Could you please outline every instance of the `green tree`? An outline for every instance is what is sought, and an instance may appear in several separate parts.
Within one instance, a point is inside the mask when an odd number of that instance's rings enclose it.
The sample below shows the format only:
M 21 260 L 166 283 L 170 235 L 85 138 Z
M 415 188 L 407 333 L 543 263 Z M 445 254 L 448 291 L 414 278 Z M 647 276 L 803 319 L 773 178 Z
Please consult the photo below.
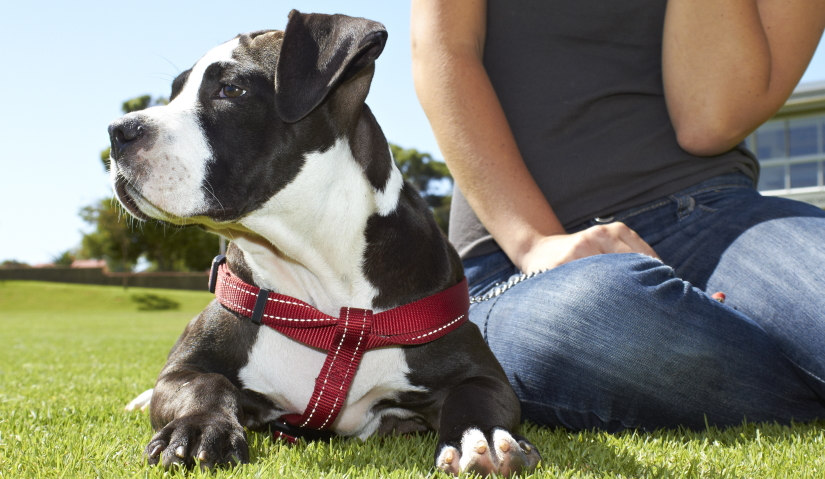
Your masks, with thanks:
M 106 260 L 111 271 L 131 271 L 142 256 L 151 263 L 150 271 L 201 271 L 207 269 L 218 250 L 218 237 L 197 227 L 180 227 L 153 220 L 139 222 L 126 214 L 113 197 L 83 208 L 80 213 L 84 221 L 94 227 L 92 231 L 83 235 L 81 246 L 78 256 L 84 258 L 101 258 Z
M 98 258 L 105 259 L 110 270 L 119 272 L 132 270 L 143 253 L 145 242 L 139 228 L 133 228 L 129 226 L 138 221 L 123 215 L 114 198 L 107 198 L 81 209 L 80 216 L 87 223 L 94 226 L 94 230 L 83 235 L 78 256 L 85 258 Z
M 208 269 L 214 256 L 218 254 L 219 246 L 219 237 L 196 226 L 183 227 L 171 225 L 157 221 L 150 221 L 143 224 L 141 231 L 145 240 L 144 254 L 146 259 L 152 263 L 154 269 L 161 271 L 202 271 Z
M 416 187 L 432 209 L 439 227 L 446 233 L 449 221 L 450 208 L 453 180 L 445 163 L 436 160 L 428 153 L 422 153 L 415 149 L 406 149 L 390 143 L 390 148 L 403 177 Z
M 57 266 L 62 267 L 70 267 L 76 258 L 76 253 L 73 249 L 69 249 L 57 255 L 52 258 L 52 262 Z

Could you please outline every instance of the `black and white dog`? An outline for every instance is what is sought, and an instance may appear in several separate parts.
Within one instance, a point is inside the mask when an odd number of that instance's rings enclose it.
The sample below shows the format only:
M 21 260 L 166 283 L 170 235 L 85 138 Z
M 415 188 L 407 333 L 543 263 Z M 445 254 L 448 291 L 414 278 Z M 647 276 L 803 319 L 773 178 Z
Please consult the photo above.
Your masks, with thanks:
M 245 282 L 299 299 L 332 316 L 345 306 L 382 311 L 446 290 L 464 278 L 459 258 L 440 232 L 422 198 L 399 174 L 382 131 L 364 101 L 388 34 L 380 23 L 339 15 L 302 14 L 293 10 L 285 31 L 260 31 L 239 36 L 215 48 L 174 80 L 170 104 L 126 115 L 111 124 L 111 182 L 122 205 L 139 220 L 153 218 L 176 224 L 196 224 L 232 240 L 227 256 L 230 270 Z M 213 301 L 185 330 L 173 348 L 151 395 L 151 423 L 157 432 L 145 450 L 150 463 L 211 466 L 249 460 L 244 428 L 265 431 L 278 416 L 304 411 L 327 352 L 301 344 L 269 328 L 255 324 Z M 510 433 L 518 426 L 520 410 L 517 398 L 475 325 L 469 322 L 439 339 L 422 345 L 381 347 L 365 353 L 340 413 L 330 429 L 336 434 L 364 438 L 373 434 L 437 430 L 436 467 L 454 474 L 464 471 L 507 474 L 534 468 L 541 456 L 523 437 Z

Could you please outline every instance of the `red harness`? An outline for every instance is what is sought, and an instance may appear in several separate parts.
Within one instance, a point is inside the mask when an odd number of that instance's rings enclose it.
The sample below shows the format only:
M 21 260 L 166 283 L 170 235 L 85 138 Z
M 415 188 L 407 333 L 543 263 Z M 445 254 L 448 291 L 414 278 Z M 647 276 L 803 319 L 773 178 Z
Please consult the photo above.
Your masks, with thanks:
M 303 415 L 291 414 L 281 417 L 275 426 L 275 436 L 294 442 L 297 436 L 317 436 L 317 430 L 328 430 L 344 405 L 348 390 L 364 352 L 377 347 L 392 345 L 414 345 L 430 342 L 456 329 L 466 321 L 469 308 L 469 296 L 466 278 L 459 283 L 441 292 L 414 302 L 375 314 L 371 310 L 343 307 L 338 318 L 326 314 L 302 301 L 245 283 L 230 272 L 223 256 L 217 256 L 213 262 L 209 286 L 221 304 L 234 312 L 250 318 L 257 324 L 264 324 L 299 342 L 328 351 L 328 355 L 318 376 L 312 396 Z

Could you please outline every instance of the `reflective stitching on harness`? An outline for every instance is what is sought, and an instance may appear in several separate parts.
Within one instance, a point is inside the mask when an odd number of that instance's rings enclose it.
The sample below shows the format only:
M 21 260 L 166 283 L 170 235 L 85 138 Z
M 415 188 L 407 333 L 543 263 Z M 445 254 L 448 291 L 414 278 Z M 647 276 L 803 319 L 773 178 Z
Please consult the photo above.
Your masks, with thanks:
M 307 319 L 287 318 L 273 315 L 263 314 L 264 317 L 280 320 L 298 322 L 312 322 L 333 321 L 330 319 L 317 318 Z M 257 294 L 237 286 L 229 282 L 225 278 L 221 278 L 221 282 L 225 285 L 252 296 L 257 296 Z M 312 307 L 304 304 L 281 300 L 276 298 L 270 298 L 266 298 L 270 301 L 299 306 L 309 309 L 313 309 Z M 231 301 L 224 297 L 220 297 L 221 302 L 225 301 L 233 306 L 251 313 L 254 311 L 253 310 L 246 308 Z
M 239 287 L 229 282 L 225 277 L 221 277 L 221 282 L 225 285 L 229 286 L 244 293 L 255 296 L 257 296 L 255 293 Z
M 347 306 L 347 313 L 345 316 L 345 320 L 344 331 L 331 361 L 321 389 L 310 414 L 300 427 L 304 427 L 308 424 L 317 408 L 318 405 L 327 385 L 329 377 L 334 365 L 347 333 L 350 308 Z
M 358 342 L 356 346 L 355 350 L 352 356 L 345 375 L 345 379 L 348 376 L 360 348 L 364 335 L 364 329 L 362 326 Z M 335 401 L 326 419 L 322 425 L 321 425 L 320 429 L 324 429 L 324 428 L 332 417 L 333 412 L 337 405 L 338 401 L 342 396 L 341 392 L 345 391 L 344 390 L 345 383 L 343 381 L 339 389 L 339 393 L 340 394 L 336 395 Z M 349 307 L 348 310 L 347 316 L 349 313 Z
M 286 304 L 294 305 L 302 307 L 309 309 L 313 309 L 312 307 L 305 304 L 297 303 L 283 300 L 275 298 L 268 298 L 269 302 L 270 301 Z
M 293 305 L 303 307 L 309 309 L 314 309 L 310 306 L 304 304 L 282 300 L 281 299 L 268 297 L 268 301 L 271 301 L 280 303 Z M 252 296 L 257 296 L 257 294 L 239 287 L 229 282 L 224 278 L 221 278 L 221 282 L 224 284 L 244 293 L 248 294 Z M 317 321 L 316 319 L 311 321 Z
M 263 314 L 264 317 L 279 320 L 295 322 L 318 322 L 325 321 L 330 322 L 335 320 L 327 319 L 307 319 L 287 318 L 273 315 Z M 229 304 L 233 307 L 249 312 L 250 314 L 253 313 L 253 310 L 240 305 L 232 301 L 225 298 L 226 297 L 222 297 L 218 300 L 222 303 L 225 302 Z
M 461 315 L 461 316 L 439 328 L 419 336 L 412 338 L 412 340 L 416 340 L 436 333 L 444 329 L 449 327 L 462 319 L 466 315 Z
M 228 303 L 234 307 L 237 308 L 244 310 L 250 313 L 250 315 L 253 311 L 253 310 L 246 308 L 231 301 L 225 298 L 220 298 L 219 300 L 222 304 L 225 300 L 225 302 Z

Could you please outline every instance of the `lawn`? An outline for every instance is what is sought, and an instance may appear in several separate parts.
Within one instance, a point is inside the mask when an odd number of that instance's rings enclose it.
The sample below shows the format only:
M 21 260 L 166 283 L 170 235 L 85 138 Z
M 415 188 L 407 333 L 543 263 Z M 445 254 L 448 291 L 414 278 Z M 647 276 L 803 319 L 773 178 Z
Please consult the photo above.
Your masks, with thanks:
M 123 412 L 124 404 L 152 385 L 168 351 L 188 320 L 211 299 L 209 293 L 8 281 L 0 283 L 0 478 L 97 477 L 101 478 L 182 476 L 180 471 L 169 472 L 146 466 L 141 453 L 152 434 L 146 414 Z M 746 424 L 736 428 L 700 432 L 662 431 L 655 433 L 576 433 L 524 425 L 522 431 L 540 448 L 545 460 L 531 477 L 634 478 L 686 477 L 825 478 L 825 423 L 788 426 Z M 444 477 L 430 466 L 435 435 L 344 440 L 291 446 L 272 442 L 267 435 L 250 433 L 251 464 L 211 475 L 194 471 L 189 477 L 275 478 L 282 477 L 374 478 Z

